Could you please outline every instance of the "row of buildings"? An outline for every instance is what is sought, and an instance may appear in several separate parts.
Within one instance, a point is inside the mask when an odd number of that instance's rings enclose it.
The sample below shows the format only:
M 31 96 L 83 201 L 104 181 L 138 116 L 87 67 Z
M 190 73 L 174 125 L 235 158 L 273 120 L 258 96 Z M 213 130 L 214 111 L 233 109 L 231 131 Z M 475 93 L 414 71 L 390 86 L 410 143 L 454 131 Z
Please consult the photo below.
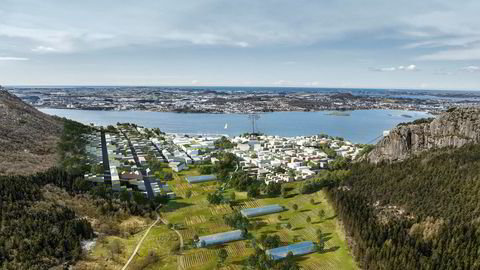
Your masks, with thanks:
M 86 150 L 91 171 L 85 174 L 85 178 L 96 183 L 101 183 L 111 186 L 112 190 L 117 191 L 125 190 L 130 191 L 137 190 L 149 197 L 154 197 L 160 194 L 166 194 L 172 198 L 176 196 L 163 178 L 159 177 L 158 170 L 178 172 L 188 169 L 189 164 L 210 162 L 210 154 L 215 148 L 214 143 L 219 137 L 188 136 L 177 134 L 152 133 L 151 129 L 144 128 L 131 125 L 119 125 L 113 129 L 99 130 L 85 136 L 87 143 Z

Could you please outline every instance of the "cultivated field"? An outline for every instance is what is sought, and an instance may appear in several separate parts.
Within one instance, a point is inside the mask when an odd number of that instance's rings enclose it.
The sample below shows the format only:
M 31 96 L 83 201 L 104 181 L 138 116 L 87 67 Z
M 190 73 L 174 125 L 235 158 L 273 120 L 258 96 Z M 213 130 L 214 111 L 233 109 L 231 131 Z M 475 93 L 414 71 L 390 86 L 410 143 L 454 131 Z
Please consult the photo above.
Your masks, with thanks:
M 191 190 L 193 195 L 189 198 L 180 198 L 170 201 L 169 205 L 161 209 L 162 217 L 172 223 L 176 224 L 186 246 L 184 251 L 180 253 L 174 253 L 171 248 L 179 243 L 178 236 L 162 224 L 153 229 L 144 242 L 133 263 L 144 260 L 148 253 L 153 250 L 159 255 L 160 259 L 157 263 L 149 265 L 146 269 L 192 269 L 199 270 L 215 268 L 217 263 L 217 249 L 226 248 L 228 256 L 225 269 L 241 269 L 245 259 L 254 251 L 249 240 L 232 242 L 224 245 L 205 248 L 193 248 L 192 243 L 194 235 L 200 236 L 233 230 L 223 222 L 223 215 L 235 211 L 227 204 L 215 206 L 209 205 L 206 199 L 206 195 L 216 189 L 220 184 L 212 182 L 189 185 L 186 181 L 185 175 L 199 175 L 195 167 L 190 170 L 174 175 L 174 179 L 168 183 L 177 195 L 184 196 L 187 190 Z M 305 269 L 356 269 L 355 263 L 347 248 L 345 238 L 333 210 L 326 200 L 323 192 L 307 195 L 298 194 L 297 188 L 301 183 L 288 183 L 288 198 L 261 198 L 253 200 L 247 198 L 246 193 L 236 191 L 237 210 L 271 204 L 279 204 L 289 209 L 283 212 L 250 219 L 255 225 L 251 232 L 257 239 L 262 234 L 278 234 L 285 245 L 307 240 L 316 241 L 316 231 L 319 227 L 325 236 L 325 252 L 307 255 L 297 258 L 300 265 Z M 117 266 L 110 269 L 117 269 L 129 256 L 143 233 L 143 231 L 127 239 L 117 238 L 125 245 L 122 254 L 111 260 Z M 108 237 L 105 242 L 97 245 L 90 256 L 93 261 L 109 254 L 108 243 L 114 237 Z M 325 212 L 324 218 L 320 218 L 318 213 L 322 208 Z M 296 211 L 291 207 L 295 204 L 299 205 Z M 291 229 L 286 228 L 287 223 L 292 225 Z M 230 194 L 233 190 L 227 190 L 225 194 Z M 309 216 L 311 221 L 307 222 Z

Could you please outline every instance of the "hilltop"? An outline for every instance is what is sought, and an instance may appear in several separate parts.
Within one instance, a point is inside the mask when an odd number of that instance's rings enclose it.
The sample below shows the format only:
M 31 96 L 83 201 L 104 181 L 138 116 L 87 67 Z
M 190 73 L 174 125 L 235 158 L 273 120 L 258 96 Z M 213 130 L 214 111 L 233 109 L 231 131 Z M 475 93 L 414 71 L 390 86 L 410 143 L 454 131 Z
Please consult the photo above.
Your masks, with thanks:
M 480 108 L 475 108 L 452 108 L 440 115 L 436 118 L 422 119 L 417 120 L 410 123 L 400 124 L 394 129 L 377 144 L 374 150 L 370 152 L 367 158 L 370 162 L 377 163 L 383 161 L 397 161 L 404 160 L 412 154 L 417 154 L 426 150 L 435 149 L 451 146 L 452 147 L 460 147 L 468 143 L 480 143 Z
M 53 166 L 57 161 L 56 146 L 62 132 L 63 124 L 60 118 L 50 116 L 39 111 L 33 107 L 27 104 L 17 97 L 0 87 L 0 174 L 18 174 L 27 175 L 34 172 L 43 171 Z

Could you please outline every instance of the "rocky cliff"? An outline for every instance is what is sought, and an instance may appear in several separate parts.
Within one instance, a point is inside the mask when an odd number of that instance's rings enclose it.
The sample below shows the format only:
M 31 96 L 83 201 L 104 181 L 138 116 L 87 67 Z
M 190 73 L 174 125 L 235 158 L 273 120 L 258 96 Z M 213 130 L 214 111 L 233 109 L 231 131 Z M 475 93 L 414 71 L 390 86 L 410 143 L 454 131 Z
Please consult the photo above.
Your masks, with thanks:
M 459 147 L 467 143 L 480 143 L 480 108 L 453 108 L 433 119 L 423 120 L 418 120 L 411 123 L 401 124 L 391 131 L 389 135 L 384 137 L 368 155 L 367 158 L 370 162 L 377 163 L 381 161 L 395 161 L 402 160 L 413 154 L 429 149 L 446 147 L 450 146 L 455 147 Z

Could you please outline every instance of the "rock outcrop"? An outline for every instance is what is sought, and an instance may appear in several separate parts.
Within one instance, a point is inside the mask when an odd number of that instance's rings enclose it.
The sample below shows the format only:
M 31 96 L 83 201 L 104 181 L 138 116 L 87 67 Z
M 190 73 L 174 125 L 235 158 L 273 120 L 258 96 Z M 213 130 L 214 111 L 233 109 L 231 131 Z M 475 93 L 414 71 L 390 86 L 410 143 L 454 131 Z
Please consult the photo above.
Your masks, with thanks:
M 459 147 L 468 143 L 480 143 L 480 108 L 453 108 L 433 119 L 423 120 L 418 120 L 411 123 L 399 125 L 391 131 L 389 135 L 384 137 L 368 155 L 367 158 L 370 162 L 377 163 L 383 161 L 397 161 L 402 160 L 411 155 L 430 149 L 446 147 Z

